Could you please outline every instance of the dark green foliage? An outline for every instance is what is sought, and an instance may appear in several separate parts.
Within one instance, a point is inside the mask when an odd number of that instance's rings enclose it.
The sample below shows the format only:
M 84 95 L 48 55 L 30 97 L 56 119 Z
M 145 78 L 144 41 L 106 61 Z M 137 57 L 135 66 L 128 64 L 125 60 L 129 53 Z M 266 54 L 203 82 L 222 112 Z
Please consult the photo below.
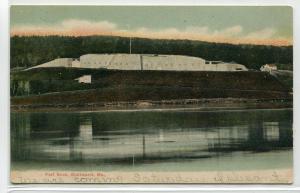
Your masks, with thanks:
M 272 46 L 244 45 L 237 45 L 185 40 L 162 40 L 154 39 L 132 38 L 132 53 L 149 54 L 170 54 L 194 56 L 203 58 L 207 60 L 220 60 L 228 62 L 234 61 L 235 62 L 246 65 L 249 69 L 259 69 L 259 67 L 267 63 L 280 63 L 280 69 L 292 69 L 293 57 L 293 46 L 284 46 L 280 47 Z M 129 53 L 129 38 L 121 37 L 96 36 L 76 37 L 48 36 L 41 36 L 21 37 L 15 36 L 11 38 L 11 68 L 22 67 L 30 67 L 58 58 L 66 57 L 69 58 L 77 58 L 83 54 L 94 53 Z
M 293 71 L 293 65 L 288 65 L 276 63 L 275 64 L 279 70 L 286 70 Z

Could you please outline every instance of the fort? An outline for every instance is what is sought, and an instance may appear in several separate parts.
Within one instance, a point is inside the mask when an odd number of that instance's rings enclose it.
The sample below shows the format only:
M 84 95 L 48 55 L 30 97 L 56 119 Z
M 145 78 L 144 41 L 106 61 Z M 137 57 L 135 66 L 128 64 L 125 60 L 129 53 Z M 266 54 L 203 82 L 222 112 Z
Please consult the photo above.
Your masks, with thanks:
M 130 70 L 151 70 L 174 71 L 246 71 L 248 70 L 244 65 L 235 63 L 229 63 L 221 61 L 210 61 L 197 57 L 186 56 L 180 55 L 168 55 L 146 54 L 87 54 L 83 55 L 76 59 L 70 58 L 59 58 L 27 69 L 27 70 L 35 68 L 60 67 L 86 68 L 99 69 Z

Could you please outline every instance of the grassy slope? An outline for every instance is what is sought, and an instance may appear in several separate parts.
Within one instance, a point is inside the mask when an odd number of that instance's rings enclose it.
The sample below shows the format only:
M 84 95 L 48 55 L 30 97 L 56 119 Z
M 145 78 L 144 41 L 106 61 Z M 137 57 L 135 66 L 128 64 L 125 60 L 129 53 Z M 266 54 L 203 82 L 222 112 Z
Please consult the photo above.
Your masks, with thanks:
M 55 93 L 51 93 L 26 97 L 13 97 L 11 101 L 14 104 L 65 104 L 101 102 L 124 101 L 149 100 L 189 99 L 196 98 L 256 98 L 260 99 L 264 98 L 268 99 L 289 98 L 288 89 L 274 77 L 262 72 L 178 72 L 156 71 L 130 71 L 79 69 L 52 68 L 48 69 L 39 69 L 11 74 L 13 79 L 41 80 L 52 79 L 64 81 L 69 81 L 83 74 L 93 74 L 94 82 L 90 90 L 70 91 Z

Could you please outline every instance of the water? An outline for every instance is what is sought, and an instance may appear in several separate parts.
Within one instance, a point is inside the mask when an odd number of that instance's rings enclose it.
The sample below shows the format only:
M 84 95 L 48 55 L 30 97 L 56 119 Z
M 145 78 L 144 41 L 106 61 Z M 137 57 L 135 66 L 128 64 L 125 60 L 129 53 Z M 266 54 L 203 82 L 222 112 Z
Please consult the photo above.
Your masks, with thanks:
M 58 113 L 11 113 L 11 148 L 12 168 L 22 170 L 30 169 L 65 170 L 79 170 L 128 171 L 198 171 L 249 170 L 283 168 L 292 168 L 292 147 L 293 143 L 292 130 L 292 109 L 283 109 L 279 110 L 237 110 L 203 111 L 196 110 L 190 111 L 181 110 L 173 111 L 154 111 L 86 112 Z

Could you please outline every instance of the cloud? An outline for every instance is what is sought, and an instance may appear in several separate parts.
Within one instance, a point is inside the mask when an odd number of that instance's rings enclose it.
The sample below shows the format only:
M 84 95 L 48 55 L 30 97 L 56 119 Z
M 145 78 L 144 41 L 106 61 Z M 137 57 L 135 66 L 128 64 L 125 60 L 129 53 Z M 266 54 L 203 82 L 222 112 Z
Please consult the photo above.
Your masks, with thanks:
M 97 21 L 99 22 L 83 20 L 72 19 L 68 20 L 65 20 L 54 25 L 41 25 L 37 26 L 33 25 L 19 25 L 11 28 L 11 36 L 17 35 L 21 36 L 38 35 L 51 35 L 74 36 L 104 35 L 120 36 L 129 37 L 127 36 L 135 37 L 165 39 L 185 39 L 205 41 L 221 43 L 244 44 L 255 44 L 278 45 L 291 45 L 293 40 L 286 38 L 275 38 L 276 30 L 271 28 L 267 28 L 245 34 L 243 32 L 243 27 L 239 25 L 231 26 L 227 28 L 216 30 L 212 30 L 207 26 L 188 26 L 184 29 L 170 28 L 155 30 L 144 27 L 129 30 L 128 28 L 123 29 L 114 23 L 107 21 Z
M 270 28 L 267 28 L 254 32 L 249 33 L 246 37 L 247 38 L 251 38 L 255 39 L 253 38 L 260 39 L 268 39 L 273 37 L 276 33 L 276 31 L 274 29 Z
M 206 26 L 202 27 L 196 26 L 190 26 L 186 28 L 186 31 L 188 31 L 192 33 L 193 33 L 208 34 L 209 32 L 209 28 Z
M 242 26 L 238 25 L 234 26 L 233 26 L 220 31 L 221 32 L 216 32 L 217 35 L 222 35 L 231 37 L 241 34 L 241 33 L 243 30 Z
M 83 36 L 86 32 L 93 33 L 91 34 L 99 32 L 105 33 L 110 32 L 117 29 L 117 26 L 113 23 L 107 21 L 95 22 L 91 22 L 83 20 L 76 20 L 72 19 L 74 20 L 66 20 L 62 22 L 62 29 L 67 32 L 72 32 L 83 33 Z

